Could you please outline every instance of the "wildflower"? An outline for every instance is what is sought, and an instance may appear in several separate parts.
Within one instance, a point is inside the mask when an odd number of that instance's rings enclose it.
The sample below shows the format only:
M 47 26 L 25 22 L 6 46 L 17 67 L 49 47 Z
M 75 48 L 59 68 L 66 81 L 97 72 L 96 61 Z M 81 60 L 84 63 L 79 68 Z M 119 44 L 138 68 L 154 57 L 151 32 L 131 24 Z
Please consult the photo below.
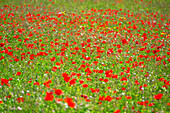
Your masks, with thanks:
M 110 96 L 106 96 L 105 99 L 107 101 L 111 101 L 113 98 Z
M 21 72 L 17 72 L 16 76 L 17 74 L 17 76 L 21 75 Z
M 153 106 L 154 104 L 155 103 L 152 103 L 148 104 L 148 106 Z
M 127 44 L 127 43 L 126 39 L 122 39 L 123 46 L 125 44 Z
M 18 98 L 17 99 L 17 100 L 20 104 L 20 102 L 24 102 L 24 98 L 22 97 Z
M 58 95 L 58 96 L 63 94 L 62 90 L 58 89 L 53 89 L 55 90 L 55 94 Z
M 1 78 L 1 85 L 7 84 L 6 85 L 8 84 L 8 80 L 6 79 Z
M 83 84 L 83 88 L 89 87 L 88 86 L 88 84 Z
M 0 104 L 3 104 L 3 101 L 0 100 Z
M 163 94 L 159 93 L 160 94 L 154 95 L 154 99 L 158 100 L 162 99 Z
M 35 82 L 34 85 L 40 85 L 40 83 L 39 82 Z
M 46 92 L 46 97 L 44 97 L 44 100 L 49 101 L 53 101 L 54 95 L 53 97 L 53 92 Z
M 122 111 L 118 109 L 119 110 L 117 110 L 112 113 L 120 113 Z
M 68 105 L 69 107 L 74 108 L 75 108 L 75 104 L 72 99 L 72 98 L 65 97 L 67 98 L 64 100 Z
M 130 96 L 125 96 L 127 100 L 128 99 L 132 99 L 132 97 Z
M 17 108 L 18 110 L 22 110 L 22 108 L 18 106 Z

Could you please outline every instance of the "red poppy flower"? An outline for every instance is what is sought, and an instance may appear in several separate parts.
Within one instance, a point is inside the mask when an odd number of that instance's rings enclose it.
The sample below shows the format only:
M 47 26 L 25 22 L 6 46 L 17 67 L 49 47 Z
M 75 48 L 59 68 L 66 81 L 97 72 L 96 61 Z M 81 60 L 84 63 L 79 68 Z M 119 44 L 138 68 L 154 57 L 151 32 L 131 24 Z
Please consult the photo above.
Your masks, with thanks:
M 13 60 L 17 62 L 20 60 L 16 58 Z
M 145 87 L 147 87 L 147 84 L 142 85 Z
M 126 77 L 122 77 L 121 81 L 127 81 L 127 78 Z
M 96 89 L 90 88 L 91 92 L 93 93 L 97 92 L 95 93 L 99 92 L 99 89 Z
M 90 99 L 85 99 L 86 102 L 90 102 Z
M 67 98 L 64 100 L 68 105 L 69 107 L 74 108 L 75 108 L 75 104 L 72 99 L 72 98 L 65 97 Z
M 157 101 L 158 100 L 162 99 L 163 94 L 159 93 L 160 94 L 154 95 L 154 97 Z
M 103 101 L 105 98 L 104 96 L 99 96 L 99 100 Z
M 121 45 L 119 44 L 117 44 L 117 48 L 121 48 Z
M 0 47 L 3 47 L 5 44 L 6 43 L 0 43 Z
M 102 80 L 105 82 L 106 82 L 110 81 L 107 79 Z
M 57 63 L 55 64 L 59 66 L 61 64 L 59 62 L 55 62 Z
M 103 73 L 104 71 L 103 70 L 99 70 L 98 73 Z
M 28 93 L 26 94 L 29 96 L 32 94 Z
M 47 101 L 53 101 L 54 95 L 53 97 L 53 92 L 46 92 L 46 97 L 43 98 Z
M 128 99 L 132 99 L 132 97 L 130 96 L 125 96 L 127 100 Z
M 5 57 L 1 56 L 0 60 L 5 59 L 3 58 Z
M 7 98 L 11 98 L 11 95 L 8 95 Z
M 122 97 L 116 97 L 116 100 L 122 99 Z
M 113 98 L 110 96 L 106 96 L 105 99 L 107 101 L 111 101 Z
M 86 68 L 85 71 L 85 72 L 89 73 L 93 73 L 92 72 L 90 68 Z
M 40 85 L 40 83 L 39 82 L 35 82 L 34 85 Z
M 112 48 L 108 50 L 107 53 L 108 54 L 110 54 L 114 52 L 113 49 L 114 48 Z
M 77 79 L 73 79 L 69 81 L 70 85 L 70 86 L 75 84 Z
M 155 103 L 152 103 L 148 104 L 148 106 L 153 106 L 154 104 Z
M 17 74 L 18 76 L 21 75 L 21 72 L 17 72 L 16 76 Z
M 85 82 L 82 80 L 80 80 L 79 83 L 82 84 Z
M 49 88 L 50 88 L 50 83 L 52 83 L 52 81 L 50 80 L 46 81 L 42 84 L 44 85 Z
M 122 43 L 124 44 L 128 44 L 127 43 L 126 39 L 122 39 Z
M 9 80 L 1 78 L 1 85 L 7 84 L 5 85 L 7 85 Z
M 121 53 L 123 51 L 120 49 L 118 49 L 117 52 Z
M 84 57 L 85 60 L 90 60 L 92 58 L 90 57 Z
M 71 77 L 65 77 L 64 80 L 65 82 L 69 82 L 70 78 Z
M 112 75 L 112 78 L 116 78 L 117 80 L 118 76 L 119 75 Z
M 137 103 L 144 106 L 147 106 L 148 102 L 149 101 L 144 101 L 140 102 L 138 101 Z
M 56 61 L 56 58 L 54 57 L 49 59 L 52 61 Z
M 58 95 L 58 96 L 63 94 L 62 90 L 60 89 L 53 89 L 55 90 L 55 94 Z
M 135 83 L 137 85 L 141 84 L 136 80 Z
M 118 109 L 119 110 L 114 111 L 114 113 L 120 113 L 122 111 Z
M 20 102 L 24 102 L 24 98 L 22 97 L 23 98 L 18 98 L 17 100 L 20 104 Z
M 120 89 L 125 90 L 127 89 L 123 87 Z
M 88 84 L 83 84 L 83 88 L 89 87 L 88 86 Z

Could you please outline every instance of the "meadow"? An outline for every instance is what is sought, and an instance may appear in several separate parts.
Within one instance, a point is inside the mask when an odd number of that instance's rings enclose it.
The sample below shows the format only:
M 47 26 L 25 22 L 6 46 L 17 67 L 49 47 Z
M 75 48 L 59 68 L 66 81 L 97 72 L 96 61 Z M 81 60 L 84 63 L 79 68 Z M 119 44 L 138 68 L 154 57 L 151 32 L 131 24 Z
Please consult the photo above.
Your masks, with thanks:
M 54 113 L 108 113 L 168 113 L 170 110 L 169 82 L 170 76 L 170 0 L 25 0 L 21 1 L 15 0 L 0 0 L 0 113 Z

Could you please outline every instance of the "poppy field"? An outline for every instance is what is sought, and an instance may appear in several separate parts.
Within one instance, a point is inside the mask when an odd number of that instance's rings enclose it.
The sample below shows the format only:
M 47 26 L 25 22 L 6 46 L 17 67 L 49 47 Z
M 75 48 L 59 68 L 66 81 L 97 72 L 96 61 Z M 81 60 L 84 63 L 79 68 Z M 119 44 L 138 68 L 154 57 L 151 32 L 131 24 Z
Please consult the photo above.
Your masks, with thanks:
M 0 0 L 0 112 L 3 113 L 59 113 L 142 113 L 168 113 L 170 110 L 169 82 L 170 76 L 170 11 L 170 1 L 166 0 L 25 0 L 21 1 L 15 0 Z

